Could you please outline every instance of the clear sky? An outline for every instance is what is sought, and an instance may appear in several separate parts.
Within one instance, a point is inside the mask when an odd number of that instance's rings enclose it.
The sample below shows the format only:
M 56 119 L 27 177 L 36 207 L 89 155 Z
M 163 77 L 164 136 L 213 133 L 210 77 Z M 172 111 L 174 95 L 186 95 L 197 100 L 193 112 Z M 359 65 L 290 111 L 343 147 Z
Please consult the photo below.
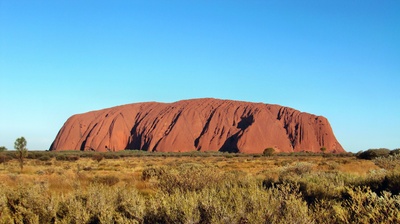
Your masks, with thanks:
M 23 136 L 28 140 L 28 150 L 47 150 L 62 125 L 70 115 L 118 105 L 146 101 L 172 102 L 184 99 L 208 97 L 278 104 L 314 114 L 327 117 L 337 138 L 346 150 L 354 152 L 371 148 L 385 147 L 392 149 L 400 147 L 400 0 L 374 1 L 337 0 L 333 1 L 254 1 L 248 0 L 217 1 L 143 1 L 17 0 L 0 0 L 0 145 L 12 149 L 16 138 Z

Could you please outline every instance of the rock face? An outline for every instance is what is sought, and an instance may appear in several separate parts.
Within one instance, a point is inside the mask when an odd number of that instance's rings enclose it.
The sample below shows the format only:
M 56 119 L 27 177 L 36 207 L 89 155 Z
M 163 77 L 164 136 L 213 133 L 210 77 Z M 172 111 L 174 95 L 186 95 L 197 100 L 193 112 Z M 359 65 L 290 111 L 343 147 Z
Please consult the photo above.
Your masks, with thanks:
M 297 152 L 301 151 L 320 152 L 320 147 L 325 147 L 327 152 L 334 152 L 338 153 L 345 152 L 335 137 L 327 119 L 323 117 L 301 112 L 291 108 L 268 104 L 212 99 L 208 98 L 179 101 L 172 103 L 160 103 L 154 102 L 129 104 L 72 116 L 65 123 L 59 132 L 49 150 L 78 150 L 117 151 L 127 149 L 137 149 L 149 151 L 169 152 L 204 151 L 221 151 L 247 153 L 262 153 L 265 148 L 272 147 L 278 152 Z

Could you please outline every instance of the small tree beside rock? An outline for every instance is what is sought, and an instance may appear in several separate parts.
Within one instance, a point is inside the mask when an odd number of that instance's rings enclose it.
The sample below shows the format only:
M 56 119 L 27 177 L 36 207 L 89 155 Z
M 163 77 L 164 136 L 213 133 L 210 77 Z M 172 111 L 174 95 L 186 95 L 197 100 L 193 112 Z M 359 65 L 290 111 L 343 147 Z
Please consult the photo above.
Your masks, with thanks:
M 21 170 L 23 170 L 24 161 L 28 154 L 28 149 L 26 148 L 27 142 L 25 138 L 23 137 L 19 137 L 21 138 L 17 138 L 14 144 L 14 147 L 16 151 L 16 155 L 20 166 Z

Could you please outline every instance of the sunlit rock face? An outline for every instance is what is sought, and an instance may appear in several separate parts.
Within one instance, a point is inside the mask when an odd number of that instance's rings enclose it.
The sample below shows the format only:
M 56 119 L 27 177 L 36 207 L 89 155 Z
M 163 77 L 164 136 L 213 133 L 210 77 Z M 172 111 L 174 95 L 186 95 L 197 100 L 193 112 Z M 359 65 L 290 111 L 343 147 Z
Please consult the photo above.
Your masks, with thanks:
M 67 120 L 59 132 L 49 150 L 83 150 L 106 151 L 118 151 L 126 149 L 137 149 L 149 151 L 168 152 L 209 151 L 216 151 L 250 153 L 262 153 L 265 148 L 272 147 L 278 152 L 297 152 L 301 151 L 320 152 L 321 147 L 325 147 L 327 152 L 341 153 L 345 151 L 335 137 L 328 120 L 324 117 L 302 112 L 291 108 L 276 105 L 207 98 L 201 99 L 184 100 L 172 103 L 165 103 L 151 102 L 130 104 L 74 115 Z

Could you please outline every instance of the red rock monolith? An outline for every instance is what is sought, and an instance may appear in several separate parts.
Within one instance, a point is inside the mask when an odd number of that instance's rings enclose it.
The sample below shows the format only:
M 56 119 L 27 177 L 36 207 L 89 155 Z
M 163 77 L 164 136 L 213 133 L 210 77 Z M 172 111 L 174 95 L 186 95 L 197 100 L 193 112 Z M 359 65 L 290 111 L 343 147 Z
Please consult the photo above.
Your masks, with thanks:
M 59 132 L 49 150 L 83 150 L 106 151 L 118 151 L 126 149 L 137 149 L 149 151 L 168 152 L 207 151 L 219 151 L 249 153 L 262 153 L 265 148 L 273 147 L 276 152 L 298 152 L 302 151 L 319 152 L 321 147 L 325 147 L 327 152 L 341 153 L 345 151 L 335 137 L 327 119 L 323 117 L 301 112 L 292 108 L 268 104 L 206 98 L 200 99 L 185 100 L 172 103 L 160 103 L 154 102 L 130 104 L 74 115 L 67 120 Z

